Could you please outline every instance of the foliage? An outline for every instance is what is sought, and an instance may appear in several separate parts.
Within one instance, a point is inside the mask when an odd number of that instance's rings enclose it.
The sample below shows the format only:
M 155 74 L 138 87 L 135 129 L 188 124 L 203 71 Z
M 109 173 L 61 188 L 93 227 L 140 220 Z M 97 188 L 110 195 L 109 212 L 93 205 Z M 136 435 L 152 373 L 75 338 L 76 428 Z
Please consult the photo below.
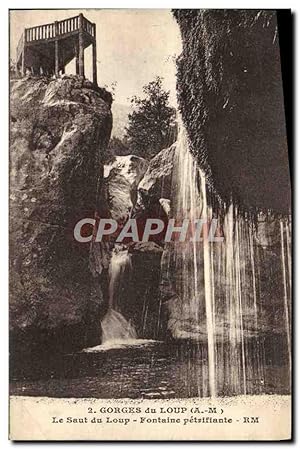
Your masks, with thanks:
M 164 90 L 162 86 L 162 77 L 157 77 L 143 88 L 144 99 L 136 96 L 132 97 L 131 102 L 134 110 L 129 115 L 129 124 L 126 130 L 125 140 L 130 150 L 130 153 L 149 159 L 151 158 L 164 148 L 170 146 L 176 139 L 175 110 L 169 104 L 169 92 Z

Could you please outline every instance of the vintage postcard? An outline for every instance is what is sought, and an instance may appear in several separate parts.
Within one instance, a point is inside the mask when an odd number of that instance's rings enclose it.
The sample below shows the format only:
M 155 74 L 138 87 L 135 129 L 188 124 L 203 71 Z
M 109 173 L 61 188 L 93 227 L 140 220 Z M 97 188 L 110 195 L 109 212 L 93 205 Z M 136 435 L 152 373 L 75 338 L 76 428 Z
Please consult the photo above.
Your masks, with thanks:
M 274 10 L 122 9 L 10 10 L 10 410 L 10 440 L 173 440 L 251 440 L 291 440 L 292 313 L 291 194 L 288 141 L 286 128 L 284 76 L 291 68 L 282 60 L 281 13 Z

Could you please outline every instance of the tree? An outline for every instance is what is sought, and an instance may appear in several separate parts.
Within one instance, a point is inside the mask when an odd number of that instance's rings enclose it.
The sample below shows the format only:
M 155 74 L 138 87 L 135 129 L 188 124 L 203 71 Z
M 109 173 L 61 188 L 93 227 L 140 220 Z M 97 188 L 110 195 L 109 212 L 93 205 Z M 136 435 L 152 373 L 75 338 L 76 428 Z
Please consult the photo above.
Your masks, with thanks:
M 140 98 L 136 96 L 132 97 L 131 102 L 133 108 L 133 112 L 129 114 L 129 124 L 126 130 L 125 140 L 127 145 L 130 149 L 130 153 L 149 159 L 151 158 L 164 148 L 170 146 L 176 139 L 175 109 L 169 106 L 169 92 L 162 89 L 162 78 L 156 76 L 156 79 L 143 87 L 144 98 Z

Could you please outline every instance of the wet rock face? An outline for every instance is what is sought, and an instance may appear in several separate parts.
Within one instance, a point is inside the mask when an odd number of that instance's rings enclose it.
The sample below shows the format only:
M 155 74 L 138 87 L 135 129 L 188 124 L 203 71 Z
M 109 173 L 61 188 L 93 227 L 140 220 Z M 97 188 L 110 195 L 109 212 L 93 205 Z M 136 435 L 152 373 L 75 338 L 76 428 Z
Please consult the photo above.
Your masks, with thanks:
M 100 89 L 95 91 L 89 82 L 76 76 L 57 80 L 31 78 L 13 81 L 11 87 L 10 205 L 11 209 L 10 223 L 11 301 L 10 326 L 15 340 L 14 349 L 20 344 L 26 352 L 26 343 L 32 349 L 49 346 L 54 351 L 62 351 L 99 343 L 100 339 L 99 319 L 101 314 L 102 294 L 98 280 L 92 276 L 89 267 L 89 245 L 75 242 L 73 235 L 74 225 L 79 219 L 93 215 L 98 205 L 97 190 L 101 181 L 103 171 L 101 160 L 110 136 L 112 122 L 109 95 Z
M 132 319 L 135 325 L 138 335 L 143 338 L 155 339 L 164 338 L 166 331 L 166 320 L 162 315 L 163 311 L 161 309 L 159 289 L 160 273 L 160 265 L 163 248 L 154 242 L 147 242 L 143 243 L 133 243 L 128 250 L 131 255 L 132 272 L 130 281 L 131 289 L 131 300 L 129 304 L 123 306 L 123 312 L 125 316 Z
M 181 31 L 183 44 L 183 51 L 178 61 L 178 87 L 179 101 L 184 123 L 192 146 L 192 151 L 197 158 L 201 167 L 205 169 L 218 194 L 227 200 L 232 196 L 239 205 L 247 209 L 255 208 L 270 209 L 282 213 L 290 213 L 290 187 L 280 58 L 276 13 L 272 11 L 238 10 L 176 10 L 174 13 Z

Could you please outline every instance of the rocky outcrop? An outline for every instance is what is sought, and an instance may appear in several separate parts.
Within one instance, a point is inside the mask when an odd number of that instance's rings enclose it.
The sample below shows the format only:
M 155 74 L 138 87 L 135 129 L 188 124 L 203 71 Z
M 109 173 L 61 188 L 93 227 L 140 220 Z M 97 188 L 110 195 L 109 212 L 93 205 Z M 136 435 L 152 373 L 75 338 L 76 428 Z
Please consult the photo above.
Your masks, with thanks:
M 112 163 L 104 167 L 105 185 L 106 188 L 107 202 L 111 217 L 119 222 L 123 222 L 128 219 L 129 215 L 137 200 L 137 189 L 138 185 L 146 171 L 149 163 L 143 158 L 133 155 L 129 155 L 127 156 L 117 156 Z
M 161 201 L 161 199 L 170 200 L 171 196 L 172 182 L 173 164 L 176 148 L 176 142 L 168 148 L 161 150 L 150 162 L 147 171 L 138 186 L 137 202 L 135 208 L 135 212 L 138 214 L 155 205 L 166 203 Z
M 166 309 L 161 307 L 160 279 L 161 275 L 161 260 L 163 253 L 164 241 L 164 232 L 150 238 L 151 241 L 142 243 L 133 243 L 129 248 L 132 264 L 132 288 L 129 295 L 130 303 L 122 312 L 127 317 L 132 317 L 139 336 L 146 338 L 166 338 L 168 317 Z M 169 147 L 163 150 L 150 160 L 148 168 L 138 186 L 137 193 L 137 200 L 132 214 L 138 221 L 142 230 L 148 218 L 160 218 L 166 222 L 168 218 L 172 186 L 173 164 L 176 148 L 176 142 Z
M 44 78 L 30 78 L 12 81 L 11 87 L 10 206 L 10 262 L 11 266 L 10 309 L 10 325 L 14 351 L 19 349 L 26 352 L 28 348 L 33 352 L 41 348 L 45 351 L 64 351 L 100 343 L 100 319 L 103 300 L 99 280 L 93 277 L 89 268 L 89 245 L 76 242 L 73 236 L 74 226 L 79 219 L 89 216 L 93 217 L 96 209 L 103 171 L 101 160 L 109 139 L 112 125 L 110 94 L 102 89 L 93 87 L 90 82 L 79 77 L 73 76 L 55 80 Z
M 111 216 L 120 221 L 128 216 L 131 209 L 133 207 L 132 217 L 136 218 L 141 237 L 147 218 L 160 218 L 167 221 L 167 214 L 170 204 L 173 164 L 173 160 L 176 148 L 174 143 L 170 148 L 164 149 L 150 161 L 149 166 L 143 159 L 133 156 L 116 157 L 115 161 L 110 166 L 105 166 L 105 170 L 108 202 Z M 130 256 L 131 270 L 123 278 L 117 294 L 118 311 L 129 321 L 133 324 L 140 338 L 164 338 L 166 334 L 167 320 L 165 309 L 161 309 L 160 294 L 161 257 L 163 253 L 163 232 L 150 238 L 150 242 L 137 242 L 128 244 L 128 251 Z
M 183 51 L 178 60 L 178 68 L 177 81 L 179 101 L 183 119 L 191 144 L 193 154 L 197 157 L 200 165 L 206 172 L 217 193 L 226 201 L 233 197 L 235 202 L 245 209 L 269 209 L 281 213 L 289 213 L 291 205 L 287 147 L 279 45 L 279 39 L 276 12 L 269 10 L 187 10 L 181 9 L 174 12 L 181 31 L 183 46 Z

